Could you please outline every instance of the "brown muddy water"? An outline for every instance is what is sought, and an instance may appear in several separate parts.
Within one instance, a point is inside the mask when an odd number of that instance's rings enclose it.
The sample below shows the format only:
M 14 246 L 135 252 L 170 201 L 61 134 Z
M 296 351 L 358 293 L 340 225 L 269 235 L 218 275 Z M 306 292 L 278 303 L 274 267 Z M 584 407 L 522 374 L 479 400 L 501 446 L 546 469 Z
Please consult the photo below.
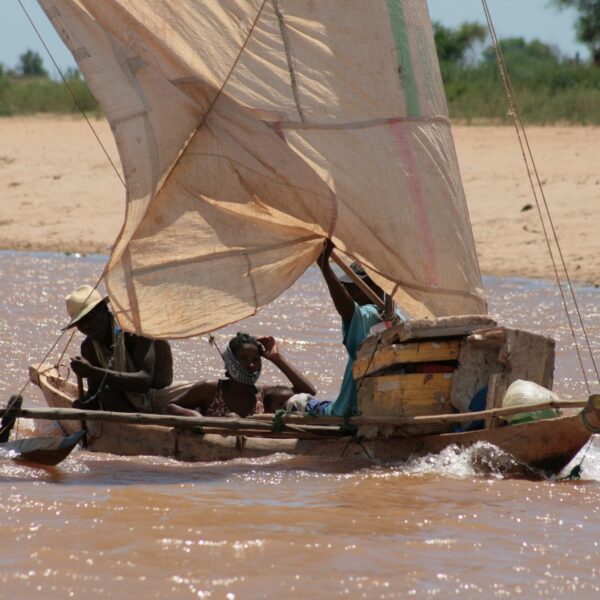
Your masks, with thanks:
M 1 547 L 0 598 L 210 598 L 215 599 L 284 598 L 597 598 L 599 593 L 600 493 L 600 445 L 593 443 L 584 460 L 582 481 L 529 481 L 503 478 L 499 473 L 479 473 L 472 464 L 470 453 L 451 450 L 408 463 L 351 468 L 335 457 L 323 461 L 279 455 L 265 459 L 206 464 L 185 464 L 158 458 L 122 458 L 77 450 L 57 468 L 45 470 L 0 460 Z M 3 367 L 0 376 L 1 402 L 25 383 L 27 365 L 45 356 L 65 320 L 63 296 L 82 282 L 93 282 L 103 266 L 102 258 L 0 253 L 0 344 Z M 277 336 L 287 356 L 315 381 L 322 397 L 334 396 L 344 365 L 338 321 L 317 271 L 311 269 L 296 285 L 261 313 L 218 334 L 220 344 L 237 330 Z M 485 279 L 491 310 L 502 322 L 558 337 L 556 390 L 564 398 L 586 396 L 556 290 L 549 282 Z M 203 339 L 174 342 L 177 375 L 181 378 L 217 377 L 221 372 L 220 359 Z M 592 288 L 578 288 L 579 300 L 595 350 L 600 343 L 600 291 Z M 41 396 L 31 386 L 24 392 L 28 405 L 41 405 Z M 32 432 L 32 421 L 20 422 L 20 435 Z M 277 381 L 277 372 L 267 368 L 262 380 Z M 76 353 L 80 338 L 76 338 L 68 353 Z M 56 361 L 63 347 L 50 354 Z

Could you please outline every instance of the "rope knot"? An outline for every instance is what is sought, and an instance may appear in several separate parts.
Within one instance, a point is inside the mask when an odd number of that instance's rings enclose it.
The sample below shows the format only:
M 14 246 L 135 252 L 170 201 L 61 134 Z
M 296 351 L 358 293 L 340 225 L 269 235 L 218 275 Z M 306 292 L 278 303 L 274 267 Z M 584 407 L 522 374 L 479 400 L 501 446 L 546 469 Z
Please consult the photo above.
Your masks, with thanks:
M 274 414 L 272 428 L 272 433 L 281 433 L 285 426 L 283 422 L 283 417 L 288 414 L 286 410 L 282 408 L 277 410 Z

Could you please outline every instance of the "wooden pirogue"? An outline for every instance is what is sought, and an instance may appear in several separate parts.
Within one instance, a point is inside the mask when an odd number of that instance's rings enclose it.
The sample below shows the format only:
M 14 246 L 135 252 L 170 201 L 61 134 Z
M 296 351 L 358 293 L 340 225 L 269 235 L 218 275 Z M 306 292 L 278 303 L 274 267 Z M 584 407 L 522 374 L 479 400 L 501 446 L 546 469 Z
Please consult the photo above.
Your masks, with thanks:
M 280 452 L 288 454 L 388 461 L 400 461 L 441 451 L 448 446 L 466 448 L 479 443 L 491 444 L 503 451 L 502 469 L 513 472 L 529 469 L 547 474 L 556 474 L 569 463 L 591 436 L 579 413 L 571 408 L 585 406 L 584 402 L 551 402 L 527 407 L 499 408 L 499 399 L 510 382 L 522 377 L 551 387 L 554 350 L 553 340 L 522 331 L 496 327 L 488 318 L 462 317 L 399 325 L 368 338 L 359 353 L 354 372 L 359 380 L 359 404 L 362 415 L 350 418 L 282 416 L 276 432 L 273 427 L 273 414 L 243 419 L 174 417 L 158 415 L 131 415 L 86 411 L 89 431 L 89 450 L 124 455 L 157 455 L 185 461 L 214 461 L 245 457 L 258 457 Z M 49 365 L 30 367 L 30 379 L 40 387 L 49 407 L 68 409 L 77 396 L 77 385 L 60 377 L 57 369 Z M 474 413 L 451 413 L 451 403 L 460 403 L 462 397 L 472 397 L 484 381 L 488 387 L 486 411 Z M 545 408 L 571 407 L 562 416 L 507 425 L 501 417 Z M 69 434 L 80 427 L 81 414 L 77 411 L 57 411 L 44 416 L 57 418 L 62 428 Z M 485 421 L 485 428 L 473 431 L 452 432 L 453 426 L 478 419 Z M 593 425 L 600 425 L 600 407 L 588 401 L 586 410 Z M 355 427 L 353 436 L 348 434 L 347 425 Z
M 326 238 L 350 260 L 356 260 L 413 322 L 376 333 L 364 345 L 356 363 L 360 417 L 350 419 L 362 444 L 348 445 L 335 418 L 318 431 L 304 424 L 292 431 L 292 417 L 285 418 L 283 432 L 271 434 L 251 421 L 225 426 L 198 420 L 205 434 L 124 424 L 106 423 L 90 441 L 90 449 L 127 454 L 156 454 L 190 460 L 210 460 L 277 452 L 334 455 L 342 453 L 393 460 L 482 441 L 494 443 L 523 463 L 553 473 L 563 467 L 590 437 L 577 416 L 501 426 L 499 407 L 509 384 L 521 378 L 551 389 L 555 342 L 545 337 L 501 327 L 486 317 L 419 321 L 426 316 L 484 314 L 487 310 L 426 0 L 344 2 L 343 20 L 331 2 L 280 1 L 276 12 L 268 2 L 237 2 L 235 10 L 223 10 L 222 2 L 154 2 L 115 0 L 96 10 L 80 10 L 76 0 L 39 0 L 76 60 L 110 124 L 119 149 L 126 194 L 125 220 L 102 276 L 122 330 L 154 338 L 173 339 L 205 334 L 254 314 L 291 286 L 321 253 Z M 70 406 L 76 389 L 45 369 L 32 374 L 52 406 Z M 482 399 L 488 410 L 482 431 L 452 432 L 456 420 L 470 422 L 475 416 L 449 415 L 454 410 L 464 413 Z M 520 140 L 525 138 L 514 98 L 508 99 Z M 236 438 L 211 437 L 208 431 L 231 431 L 231 425 L 238 429 Z M 164 6 L 169 10 L 168 28 L 164 21 Z M 509 82 L 501 59 L 502 79 Z

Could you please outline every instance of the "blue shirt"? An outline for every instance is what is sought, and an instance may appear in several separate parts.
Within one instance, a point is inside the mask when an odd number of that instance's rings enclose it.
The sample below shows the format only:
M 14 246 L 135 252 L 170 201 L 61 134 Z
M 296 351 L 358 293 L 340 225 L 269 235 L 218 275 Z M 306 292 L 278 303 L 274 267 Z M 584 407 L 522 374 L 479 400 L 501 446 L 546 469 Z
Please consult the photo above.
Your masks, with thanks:
M 362 341 L 367 337 L 372 326 L 381 321 L 377 306 L 370 304 L 360 306 L 355 303 L 355 310 L 351 321 L 342 322 L 344 336 L 343 341 L 349 356 L 338 397 L 325 410 L 325 414 L 330 415 L 343 416 L 348 415 L 357 410 L 357 390 L 356 383 L 352 375 L 352 368 L 356 358 L 356 353 Z

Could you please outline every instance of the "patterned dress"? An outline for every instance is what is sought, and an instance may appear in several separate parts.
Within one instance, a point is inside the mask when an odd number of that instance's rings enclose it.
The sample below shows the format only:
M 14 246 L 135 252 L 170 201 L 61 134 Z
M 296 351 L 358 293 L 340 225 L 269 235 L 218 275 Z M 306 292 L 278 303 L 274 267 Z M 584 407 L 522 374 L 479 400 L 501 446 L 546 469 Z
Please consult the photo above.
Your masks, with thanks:
M 228 407 L 224 399 L 223 392 L 223 385 L 228 380 L 220 379 L 217 386 L 217 391 L 215 397 L 207 410 L 206 416 L 217 417 L 223 417 L 232 412 Z M 255 388 L 256 390 L 256 403 L 248 416 L 264 413 L 264 408 L 263 393 L 262 389 Z

